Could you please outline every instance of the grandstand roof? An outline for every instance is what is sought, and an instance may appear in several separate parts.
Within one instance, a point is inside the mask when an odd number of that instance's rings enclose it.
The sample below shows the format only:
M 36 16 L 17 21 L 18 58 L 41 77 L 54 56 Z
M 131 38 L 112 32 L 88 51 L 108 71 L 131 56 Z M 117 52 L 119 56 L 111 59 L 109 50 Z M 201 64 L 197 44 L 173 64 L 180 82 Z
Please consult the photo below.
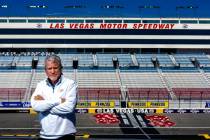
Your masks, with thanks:
M 210 0 L 150 0 L 19 0 L 15 2 L 12 0 L 0 0 L 0 16 L 3 17 L 151 17 L 157 18 L 161 17 L 174 18 L 180 17 L 185 18 L 210 18 L 210 9 L 209 11 Z

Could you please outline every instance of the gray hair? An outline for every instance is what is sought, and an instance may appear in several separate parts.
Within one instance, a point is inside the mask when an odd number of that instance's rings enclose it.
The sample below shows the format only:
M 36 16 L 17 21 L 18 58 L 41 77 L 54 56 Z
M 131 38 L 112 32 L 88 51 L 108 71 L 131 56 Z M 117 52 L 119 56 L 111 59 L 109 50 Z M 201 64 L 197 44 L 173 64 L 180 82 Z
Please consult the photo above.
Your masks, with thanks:
M 54 54 L 53 54 L 51 55 L 46 56 L 44 66 L 45 64 L 45 69 L 46 67 L 47 60 L 48 61 L 53 61 L 53 62 L 58 64 L 61 71 L 63 67 L 62 64 L 60 57 Z

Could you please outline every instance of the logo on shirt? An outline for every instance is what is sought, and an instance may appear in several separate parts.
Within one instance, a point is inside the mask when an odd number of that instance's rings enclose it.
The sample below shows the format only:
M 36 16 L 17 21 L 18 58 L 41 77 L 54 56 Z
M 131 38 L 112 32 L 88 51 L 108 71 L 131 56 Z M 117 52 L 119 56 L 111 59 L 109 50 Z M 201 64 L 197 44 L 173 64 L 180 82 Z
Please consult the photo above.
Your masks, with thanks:
M 60 88 L 59 93 L 61 93 L 65 90 L 63 89 L 61 89 Z

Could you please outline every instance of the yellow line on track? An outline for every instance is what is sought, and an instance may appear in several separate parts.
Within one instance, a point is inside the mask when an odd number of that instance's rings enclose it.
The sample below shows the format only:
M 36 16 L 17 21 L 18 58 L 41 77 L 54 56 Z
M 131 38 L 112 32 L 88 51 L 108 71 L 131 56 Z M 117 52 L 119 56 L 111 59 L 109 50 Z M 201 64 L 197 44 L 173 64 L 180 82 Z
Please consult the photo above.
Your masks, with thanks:
M 210 139 L 210 138 L 209 134 L 199 134 L 199 136 L 202 136 L 206 139 Z

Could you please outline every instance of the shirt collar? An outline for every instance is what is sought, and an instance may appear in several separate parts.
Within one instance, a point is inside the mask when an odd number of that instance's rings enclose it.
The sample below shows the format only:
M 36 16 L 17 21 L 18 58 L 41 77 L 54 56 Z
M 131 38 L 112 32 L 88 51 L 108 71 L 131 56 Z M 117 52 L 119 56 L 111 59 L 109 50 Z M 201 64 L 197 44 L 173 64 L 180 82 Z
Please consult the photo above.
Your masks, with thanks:
M 50 86 L 55 87 L 55 85 L 59 85 L 61 83 L 62 79 L 62 75 L 59 76 L 61 77 L 59 77 L 57 82 L 54 84 L 53 85 L 51 81 L 48 77 L 46 80 L 47 85 Z

